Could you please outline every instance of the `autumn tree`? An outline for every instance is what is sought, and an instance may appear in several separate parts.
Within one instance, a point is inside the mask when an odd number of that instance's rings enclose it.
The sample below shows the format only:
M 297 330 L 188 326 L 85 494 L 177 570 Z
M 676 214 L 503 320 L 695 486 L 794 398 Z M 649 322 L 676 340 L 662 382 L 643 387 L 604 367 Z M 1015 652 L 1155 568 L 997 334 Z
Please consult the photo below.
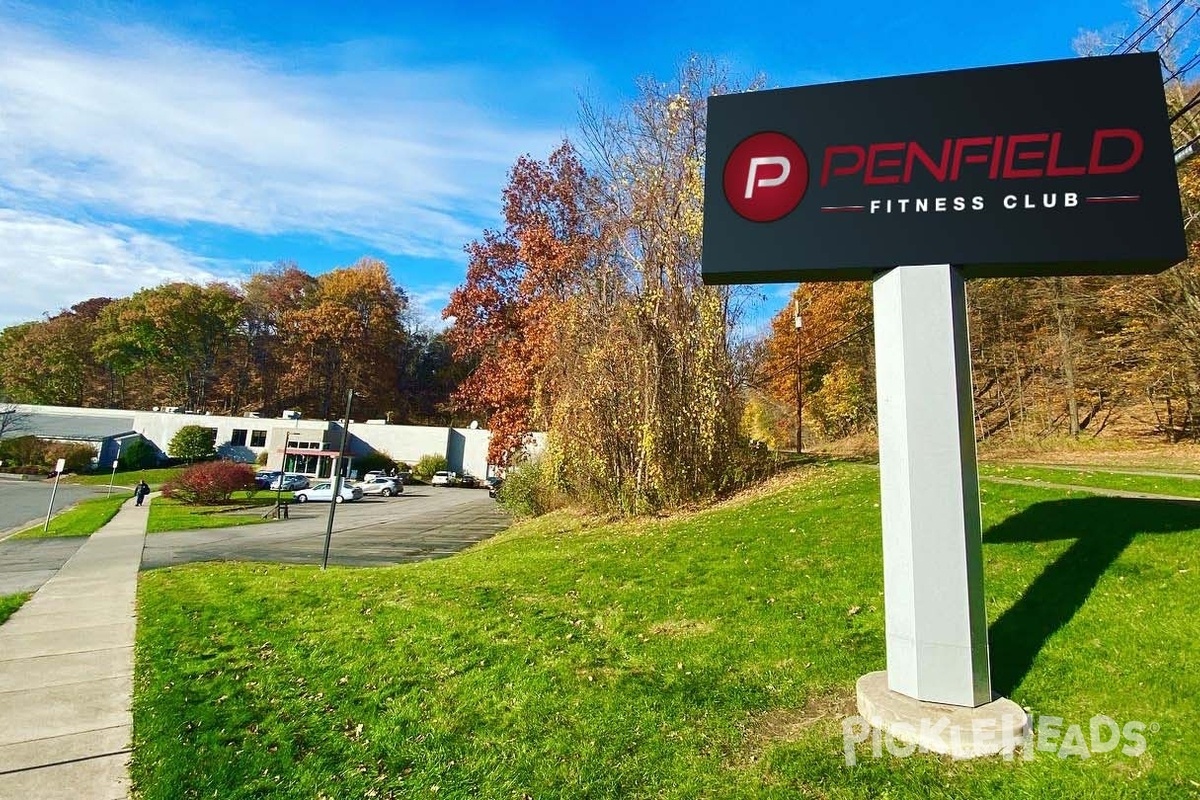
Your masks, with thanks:
M 763 406 L 769 398 L 782 413 L 779 419 L 792 433 L 776 430 L 775 446 L 795 446 L 795 423 L 802 398 L 806 423 L 820 439 L 837 438 L 874 427 L 874 360 L 872 338 L 870 284 L 865 282 L 803 283 L 792 292 L 789 304 L 773 318 L 753 386 L 766 396 L 757 405 Z M 798 311 L 802 324 L 798 329 L 794 321 Z
M 158 403 L 184 406 L 198 409 L 206 407 L 219 367 L 233 348 L 241 318 L 241 296 L 239 290 L 228 284 L 216 282 L 205 285 L 177 282 L 143 290 L 107 306 L 101 313 L 98 323 L 100 333 L 93 347 L 95 355 L 124 376 L 141 369 L 154 372 Z
M 46 319 L 10 327 L 0 333 L 0 382 L 11 399 L 26 403 L 82 406 L 108 400 L 111 392 L 111 375 L 105 366 L 93 357 L 92 348 L 96 335 L 96 321 L 103 308 L 112 301 L 107 298 L 96 298 L 78 304 Z
M 453 291 L 443 315 L 454 322 L 447 335 L 457 358 L 478 362 L 455 394 L 461 401 L 485 411 L 492 436 L 489 447 L 489 462 L 506 465 L 523 447 L 530 432 L 549 426 L 551 362 L 564 329 L 568 304 L 586 278 L 589 262 L 599 250 L 597 231 L 586 204 L 586 195 L 595 189 L 574 148 L 565 142 L 543 163 L 524 156 L 514 164 L 503 198 L 504 231 L 488 231 L 466 248 L 469 258 L 465 283 Z
M 235 399 L 232 407 L 237 408 L 243 405 L 274 414 L 287 405 L 296 405 L 296 397 L 281 398 L 281 388 L 288 361 L 286 354 L 288 345 L 283 324 L 284 314 L 308 308 L 317 302 L 318 280 L 302 270 L 293 262 L 278 262 L 269 269 L 257 272 L 244 282 L 242 288 L 244 297 L 241 330 L 245 343 L 237 383 L 230 389 Z
M 460 355 L 475 354 L 481 361 L 460 392 L 490 410 L 496 459 L 513 453 L 530 431 L 544 426 L 550 436 L 545 467 L 537 472 L 560 494 L 596 507 L 634 514 L 710 497 L 734 484 L 750 451 L 738 428 L 742 410 L 729 343 L 733 289 L 703 286 L 699 270 L 706 97 L 727 88 L 718 69 L 693 59 L 669 85 L 643 80 L 635 103 L 611 113 L 584 106 L 584 129 L 587 163 L 567 144 L 543 163 L 519 159 L 505 194 L 505 231 L 487 233 L 469 249 L 471 260 L 466 284 L 456 291 L 446 312 L 456 320 L 452 336 Z
M 357 405 L 365 415 L 382 415 L 395 404 L 399 352 L 404 340 L 403 316 L 408 305 L 407 294 L 393 281 L 385 263 L 376 259 L 363 258 L 351 266 L 330 271 L 318 277 L 316 291 L 306 303 L 281 314 L 279 321 L 281 337 L 288 345 L 283 356 L 287 371 L 280 383 L 284 390 L 315 411 L 317 416 L 327 418 L 336 413 L 336 403 L 352 388 L 364 396 Z

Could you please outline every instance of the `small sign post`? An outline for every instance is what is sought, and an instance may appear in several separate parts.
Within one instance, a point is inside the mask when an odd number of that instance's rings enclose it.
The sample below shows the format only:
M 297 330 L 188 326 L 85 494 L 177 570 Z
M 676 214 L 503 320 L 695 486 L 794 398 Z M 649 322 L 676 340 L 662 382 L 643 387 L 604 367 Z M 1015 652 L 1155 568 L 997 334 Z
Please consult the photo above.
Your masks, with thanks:
M 1155 273 L 1186 258 L 1178 183 L 1159 58 L 1150 52 L 716 96 L 709 99 L 702 274 L 706 283 L 873 280 L 887 671 L 868 674 L 858 682 L 858 708 L 871 724 L 935 751 L 966 757 L 1012 750 L 1026 728 L 1023 709 L 991 692 L 965 282 L 972 277 Z
M 110 482 L 106 496 L 111 496 L 112 491 L 115 478 L 115 473 L 117 469 L 119 464 L 119 460 L 114 459 L 111 465 L 112 472 L 110 476 Z
M 60 477 L 65 467 L 65 459 L 61 458 L 57 460 L 55 468 L 55 477 L 47 513 L 43 529 L 43 532 L 47 532 L 54 504 L 55 497 Z

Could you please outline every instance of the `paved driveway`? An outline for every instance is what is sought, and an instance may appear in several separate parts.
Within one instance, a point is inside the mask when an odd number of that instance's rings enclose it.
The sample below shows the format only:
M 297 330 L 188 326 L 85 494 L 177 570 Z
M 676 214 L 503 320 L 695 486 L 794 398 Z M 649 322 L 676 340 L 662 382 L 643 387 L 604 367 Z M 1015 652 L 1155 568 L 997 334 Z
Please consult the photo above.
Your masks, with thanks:
M 451 555 L 502 530 L 512 521 L 484 490 L 409 486 L 401 496 L 390 498 L 372 498 L 337 505 L 329 563 L 356 566 L 382 566 Z M 234 528 L 154 534 L 147 537 L 142 559 L 142 569 L 199 561 L 228 560 L 320 564 L 329 509 L 326 503 L 291 504 L 289 520 Z
M 6 532 L 45 517 L 50 500 L 53 482 L 45 480 L 27 481 L 0 479 L 0 539 Z M 98 488 L 61 482 L 56 493 L 54 506 L 57 511 L 86 497 L 96 494 Z M 107 487 L 98 487 L 100 495 L 107 491 Z
M 6 533 L 13 533 L 31 523 L 44 519 L 50 500 L 52 481 L 21 481 L 0 479 L 0 596 L 36 590 L 58 570 L 86 541 L 84 537 L 37 540 L 1 541 Z M 97 492 L 96 488 L 63 483 L 59 484 L 54 505 L 56 511 Z M 103 494 L 107 487 L 98 490 Z
M 330 552 L 330 564 L 357 566 L 383 566 L 451 555 L 504 529 L 512 520 L 484 490 L 458 489 L 411 486 L 398 498 L 370 498 L 337 506 Z M 147 537 L 142 557 L 142 570 L 191 562 L 220 560 L 320 564 L 329 509 L 326 503 L 292 504 L 290 519 L 245 527 L 153 534 Z M 0 542 L 0 595 L 37 590 L 87 541 L 81 537 Z

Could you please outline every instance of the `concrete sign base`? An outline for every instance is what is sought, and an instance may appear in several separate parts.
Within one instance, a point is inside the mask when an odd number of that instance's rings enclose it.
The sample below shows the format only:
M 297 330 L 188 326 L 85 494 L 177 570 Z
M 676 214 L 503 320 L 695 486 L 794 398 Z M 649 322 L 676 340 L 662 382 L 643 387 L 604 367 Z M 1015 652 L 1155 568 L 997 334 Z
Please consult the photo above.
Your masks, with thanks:
M 1013 753 L 1017 747 L 1028 742 L 1030 735 L 1029 717 L 1022 708 L 1010 700 L 999 698 L 974 708 L 922 702 L 889 690 L 887 672 L 873 672 L 859 678 L 856 687 L 858 712 L 868 723 L 896 741 L 914 745 L 924 750 L 957 758 L 971 758 Z
M 887 674 L 890 688 L 915 700 L 969 707 L 992 702 L 983 582 L 980 511 L 973 419 L 973 405 L 964 277 L 949 265 L 899 266 L 876 279 L 873 286 L 883 541 Z

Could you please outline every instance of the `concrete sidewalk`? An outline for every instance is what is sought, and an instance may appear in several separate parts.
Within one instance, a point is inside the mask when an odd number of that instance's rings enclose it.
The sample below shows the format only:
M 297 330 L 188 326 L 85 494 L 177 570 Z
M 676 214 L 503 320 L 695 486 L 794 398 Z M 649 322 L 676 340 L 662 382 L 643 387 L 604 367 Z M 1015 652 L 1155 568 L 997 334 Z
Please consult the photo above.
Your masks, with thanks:
M 131 749 L 131 702 L 137 578 L 145 536 L 148 504 L 138 508 L 131 499 L 106 526 L 92 536 L 14 616 L 0 626 L 0 798 L 18 800 L 124 800 L 128 795 L 129 780 L 127 766 Z

